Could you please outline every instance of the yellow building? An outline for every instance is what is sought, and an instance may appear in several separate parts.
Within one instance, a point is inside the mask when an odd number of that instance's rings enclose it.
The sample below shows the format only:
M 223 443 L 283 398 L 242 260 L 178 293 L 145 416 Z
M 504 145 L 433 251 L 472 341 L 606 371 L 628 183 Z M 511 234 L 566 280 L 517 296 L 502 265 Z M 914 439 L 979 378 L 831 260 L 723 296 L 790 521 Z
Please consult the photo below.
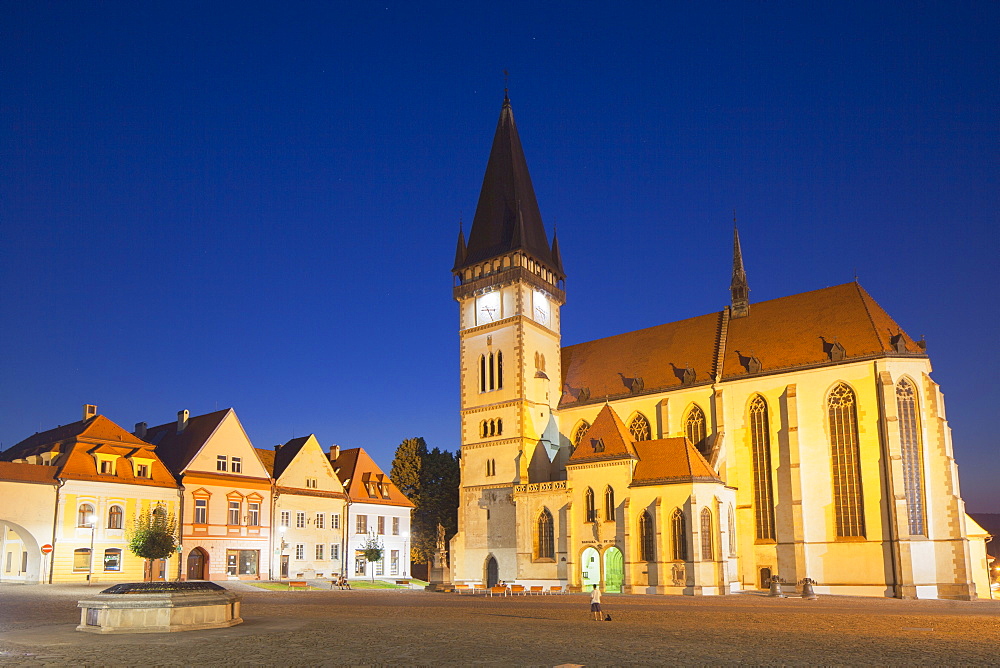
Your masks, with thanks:
M 852 283 L 752 304 L 735 229 L 731 305 L 715 313 L 562 348 L 559 311 L 565 302 L 565 276 L 556 238 L 548 243 L 511 110 L 505 97 L 468 243 L 461 231 L 456 252 L 454 298 L 459 302 L 462 471 L 459 531 L 452 541 L 452 580 L 600 586 L 629 592 L 711 594 L 764 587 L 773 575 L 787 582 L 815 579 L 817 592 L 882 596 L 970 599 L 976 596 L 974 567 L 942 393 L 933 379 L 925 345 L 910 338 L 858 283 Z
M 146 561 L 130 553 L 127 547 L 128 531 L 138 514 L 158 510 L 179 516 L 179 496 L 176 481 L 158 457 L 156 448 L 98 413 L 96 406 L 86 405 L 83 420 L 35 434 L 5 451 L 2 458 L 11 463 L 0 469 L 0 474 L 8 473 L 0 483 L 5 498 L 3 515 L 26 518 L 17 521 L 17 529 L 8 528 L 5 543 L 9 554 L 13 545 L 21 547 L 25 582 L 110 582 L 176 579 L 176 558 L 152 563 L 150 573 L 145 573 Z M 48 477 L 52 493 L 42 492 L 40 476 Z M 40 511 L 44 515 L 33 520 L 26 519 Z M 39 473 L 29 482 L 31 472 Z

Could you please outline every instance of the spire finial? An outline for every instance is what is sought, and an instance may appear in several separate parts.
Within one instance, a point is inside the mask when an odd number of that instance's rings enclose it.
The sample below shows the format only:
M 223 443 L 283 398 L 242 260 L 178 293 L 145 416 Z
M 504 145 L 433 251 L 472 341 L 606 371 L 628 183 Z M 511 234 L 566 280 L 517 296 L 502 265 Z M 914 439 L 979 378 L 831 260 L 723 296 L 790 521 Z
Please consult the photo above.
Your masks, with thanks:
M 504 82 L 505 86 L 504 89 L 504 102 L 509 104 L 508 88 L 509 90 L 509 72 L 505 69 L 503 70 L 504 78 Z

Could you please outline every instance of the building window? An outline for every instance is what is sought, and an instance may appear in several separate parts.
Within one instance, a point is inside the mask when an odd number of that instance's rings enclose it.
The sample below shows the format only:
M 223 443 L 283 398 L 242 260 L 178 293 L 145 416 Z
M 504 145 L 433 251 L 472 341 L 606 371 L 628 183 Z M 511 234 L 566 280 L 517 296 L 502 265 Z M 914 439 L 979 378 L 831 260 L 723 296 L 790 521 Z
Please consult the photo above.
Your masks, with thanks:
M 486 464 L 486 476 L 491 477 L 495 475 L 495 459 L 487 459 Z
M 317 543 L 315 546 L 315 559 L 319 561 L 324 560 L 324 551 L 325 545 L 321 543 Z
M 150 478 L 149 470 L 149 466 L 145 464 L 136 464 L 136 477 L 145 478 Z
M 117 548 L 105 549 L 104 556 L 104 571 L 121 571 L 121 566 L 122 550 Z
M 503 361 L 502 352 L 498 352 L 480 356 L 480 392 L 492 391 L 503 387 Z
M 280 512 L 280 527 L 290 527 L 290 511 L 284 510 Z
M 672 558 L 676 561 L 687 561 L 686 523 L 684 515 L 680 508 L 675 508 L 671 516 L 672 541 Z
M 390 575 L 399 575 L 399 550 L 392 550 L 390 554 Z
M 629 429 L 634 441 L 646 441 L 651 439 L 651 430 L 649 420 L 641 413 L 637 413 L 629 425 Z
M 355 575 L 359 575 L 361 576 L 365 575 L 366 571 L 367 560 L 366 560 L 363 552 L 356 551 L 355 564 Z
M 121 506 L 116 505 L 112 505 L 109 510 L 107 529 L 123 529 L 123 510 Z
M 554 532 L 553 517 L 547 508 L 543 508 L 537 522 L 537 539 L 536 558 L 541 559 L 554 559 Z
M 709 561 L 714 559 L 713 541 L 713 525 L 711 512 L 708 507 L 702 509 L 701 516 L 700 530 L 701 536 L 701 559 L 704 561 Z
M 217 471 L 226 472 L 228 469 L 228 457 L 224 455 L 217 455 Z
M 318 488 L 318 479 L 314 478 L 306 477 L 306 487 L 314 489 Z
M 605 493 L 605 520 L 611 522 L 615 521 L 615 497 L 613 487 L 607 486 Z
M 74 555 L 73 570 L 77 572 L 82 571 L 89 571 L 91 562 L 90 558 L 91 552 L 89 548 L 74 549 Z
M 922 444 L 915 387 L 908 379 L 902 379 L 896 387 L 897 408 L 901 450 L 901 457 L 905 498 L 907 502 L 908 530 L 911 535 L 926 535 L 924 491 L 922 477 Z
M 377 516 L 377 532 L 380 536 L 385 534 L 385 516 Z
M 195 499 L 194 518 L 194 524 L 207 524 L 207 509 L 208 499 Z
M 400 517 L 392 517 L 392 535 L 400 535 Z
M 94 518 L 94 505 L 84 503 L 79 506 L 77 516 L 77 526 L 82 527 L 93 528 Z
M 241 575 L 257 575 L 258 571 L 259 554 L 259 550 L 226 550 L 227 567 L 227 574 L 232 576 Z
M 749 408 L 751 451 L 753 468 L 756 538 L 759 541 L 775 541 L 775 528 L 770 448 L 768 407 L 762 396 L 758 395 L 751 402 Z
M 100 474 L 113 474 L 114 470 L 113 461 L 105 459 L 100 461 Z
M 237 526 L 240 524 L 241 502 L 237 500 L 229 500 L 228 521 L 228 526 Z
M 305 528 L 306 524 L 306 513 L 303 511 L 296 511 L 296 528 Z
M 331 529 L 340 529 L 340 514 L 331 514 Z
M 828 401 L 833 476 L 834 506 L 836 521 L 836 536 L 841 537 L 865 537 L 861 480 L 856 400 L 853 390 L 844 383 L 840 383 L 830 394 Z
M 260 502 L 248 502 L 248 526 L 260 526 Z
M 707 430 L 705 414 L 699 406 L 694 405 L 689 412 L 685 420 L 685 433 L 689 442 L 705 456 L 708 457 L 707 446 Z
M 595 522 L 597 518 L 595 504 L 594 491 L 588 487 L 585 494 L 585 513 L 586 517 L 585 521 L 589 523 Z
M 339 560 L 339 544 L 330 544 L 330 560 Z
M 384 557 L 375 562 L 375 576 L 384 576 L 384 567 L 385 561 Z
M 356 534 L 367 534 L 367 515 L 358 515 L 356 519 Z
M 574 446 L 579 446 L 583 438 L 590 426 L 589 422 L 583 421 L 579 424 L 573 435 L 573 440 Z
M 655 561 L 655 534 L 652 517 L 648 511 L 644 511 L 640 516 L 639 528 L 640 546 L 640 560 L 650 562 Z
M 486 359 L 485 355 L 481 355 L 479 360 L 480 374 L 480 392 L 484 392 L 487 391 L 487 384 Z
M 241 473 L 242 471 L 241 458 L 235 456 L 231 458 L 231 472 L 236 473 Z
M 325 513 L 316 513 L 315 518 L 315 528 L 320 529 L 325 529 Z
M 305 559 L 305 545 L 300 543 L 295 545 L 295 559 L 300 561 Z

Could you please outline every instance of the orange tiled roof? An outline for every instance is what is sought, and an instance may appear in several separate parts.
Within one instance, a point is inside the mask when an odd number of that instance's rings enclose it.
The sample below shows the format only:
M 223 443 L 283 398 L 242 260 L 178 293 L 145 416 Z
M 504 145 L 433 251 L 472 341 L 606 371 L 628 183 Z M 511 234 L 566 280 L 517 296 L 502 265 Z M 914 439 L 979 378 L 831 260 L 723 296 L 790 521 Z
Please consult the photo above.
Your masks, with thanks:
M 362 448 L 340 450 L 339 456 L 332 464 L 350 499 L 356 503 L 367 503 L 411 507 L 415 507 Z M 366 481 L 369 485 L 381 483 L 387 486 L 382 488 L 388 494 L 388 498 L 375 492 L 374 497 L 366 487 Z
M 679 483 L 683 482 L 722 482 L 719 477 L 695 447 L 682 437 L 635 442 L 635 447 L 640 457 L 633 473 L 632 486 Z
M 613 459 L 633 459 L 637 456 L 632 441 L 632 436 L 620 418 L 610 405 L 606 404 L 599 413 L 594 422 L 581 439 L 570 458 L 568 463 L 572 464 Z
M 729 320 L 721 373 L 723 380 L 736 378 L 750 374 L 752 357 L 760 361 L 762 372 L 831 363 L 830 348 L 837 342 L 845 349 L 845 361 L 875 355 L 902 353 L 921 356 L 925 353 L 872 298 L 858 283 L 840 285 L 758 303 L 751 304 L 748 316 Z M 562 348 L 563 391 L 560 406 L 578 401 L 582 390 L 588 391 L 590 400 L 672 389 L 681 386 L 686 368 L 692 368 L 694 384 L 711 381 L 716 371 L 716 357 L 720 340 L 722 316 L 719 312 Z M 901 351 L 897 351 L 893 341 L 900 336 Z
M 58 466 L 28 464 L 0 461 L 0 480 L 9 481 L 55 484 L 58 470 Z

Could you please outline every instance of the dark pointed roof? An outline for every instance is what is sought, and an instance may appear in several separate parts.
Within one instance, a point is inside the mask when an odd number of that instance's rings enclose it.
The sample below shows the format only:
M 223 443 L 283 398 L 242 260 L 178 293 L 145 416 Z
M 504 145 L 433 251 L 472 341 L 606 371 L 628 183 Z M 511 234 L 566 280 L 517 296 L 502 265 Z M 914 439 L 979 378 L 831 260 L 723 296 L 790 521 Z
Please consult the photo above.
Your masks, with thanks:
M 558 275 L 563 276 L 565 275 L 560 254 L 557 236 L 557 232 L 554 232 L 551 248 L 551 253 L 555 271 Z
M 605 404 L 596 418 L 593 425 L 589 428 L 575 449 L 569 460 L 569 464 L 618 459 L 636 459 L 636 454 L 631 434 L 618 415 L 609 404 Z
M 562 272 L 553 259 L 538 206 L 509 100 L 505 95 L 490 154 L 464 260 L 460 262 L 456 259 L 455 271 L 476 263 L 516 250 L 522 250 L 562 277 Z
M 740 311 L 739 315 L 744 315 L 748 306 L 749 289 L 746 274 L 744 267 L 738 230 L 734 222 L 733 269 L 731 283 L 731 302 L 735 311 Z
M 467 253 L 466 240 L 465 242 L 464 232 L 460 224 L 460 230 L 459 232 L 456 250 L 456 255 L 454 267 L 458 268 L 459 267 L 464 266 Z

